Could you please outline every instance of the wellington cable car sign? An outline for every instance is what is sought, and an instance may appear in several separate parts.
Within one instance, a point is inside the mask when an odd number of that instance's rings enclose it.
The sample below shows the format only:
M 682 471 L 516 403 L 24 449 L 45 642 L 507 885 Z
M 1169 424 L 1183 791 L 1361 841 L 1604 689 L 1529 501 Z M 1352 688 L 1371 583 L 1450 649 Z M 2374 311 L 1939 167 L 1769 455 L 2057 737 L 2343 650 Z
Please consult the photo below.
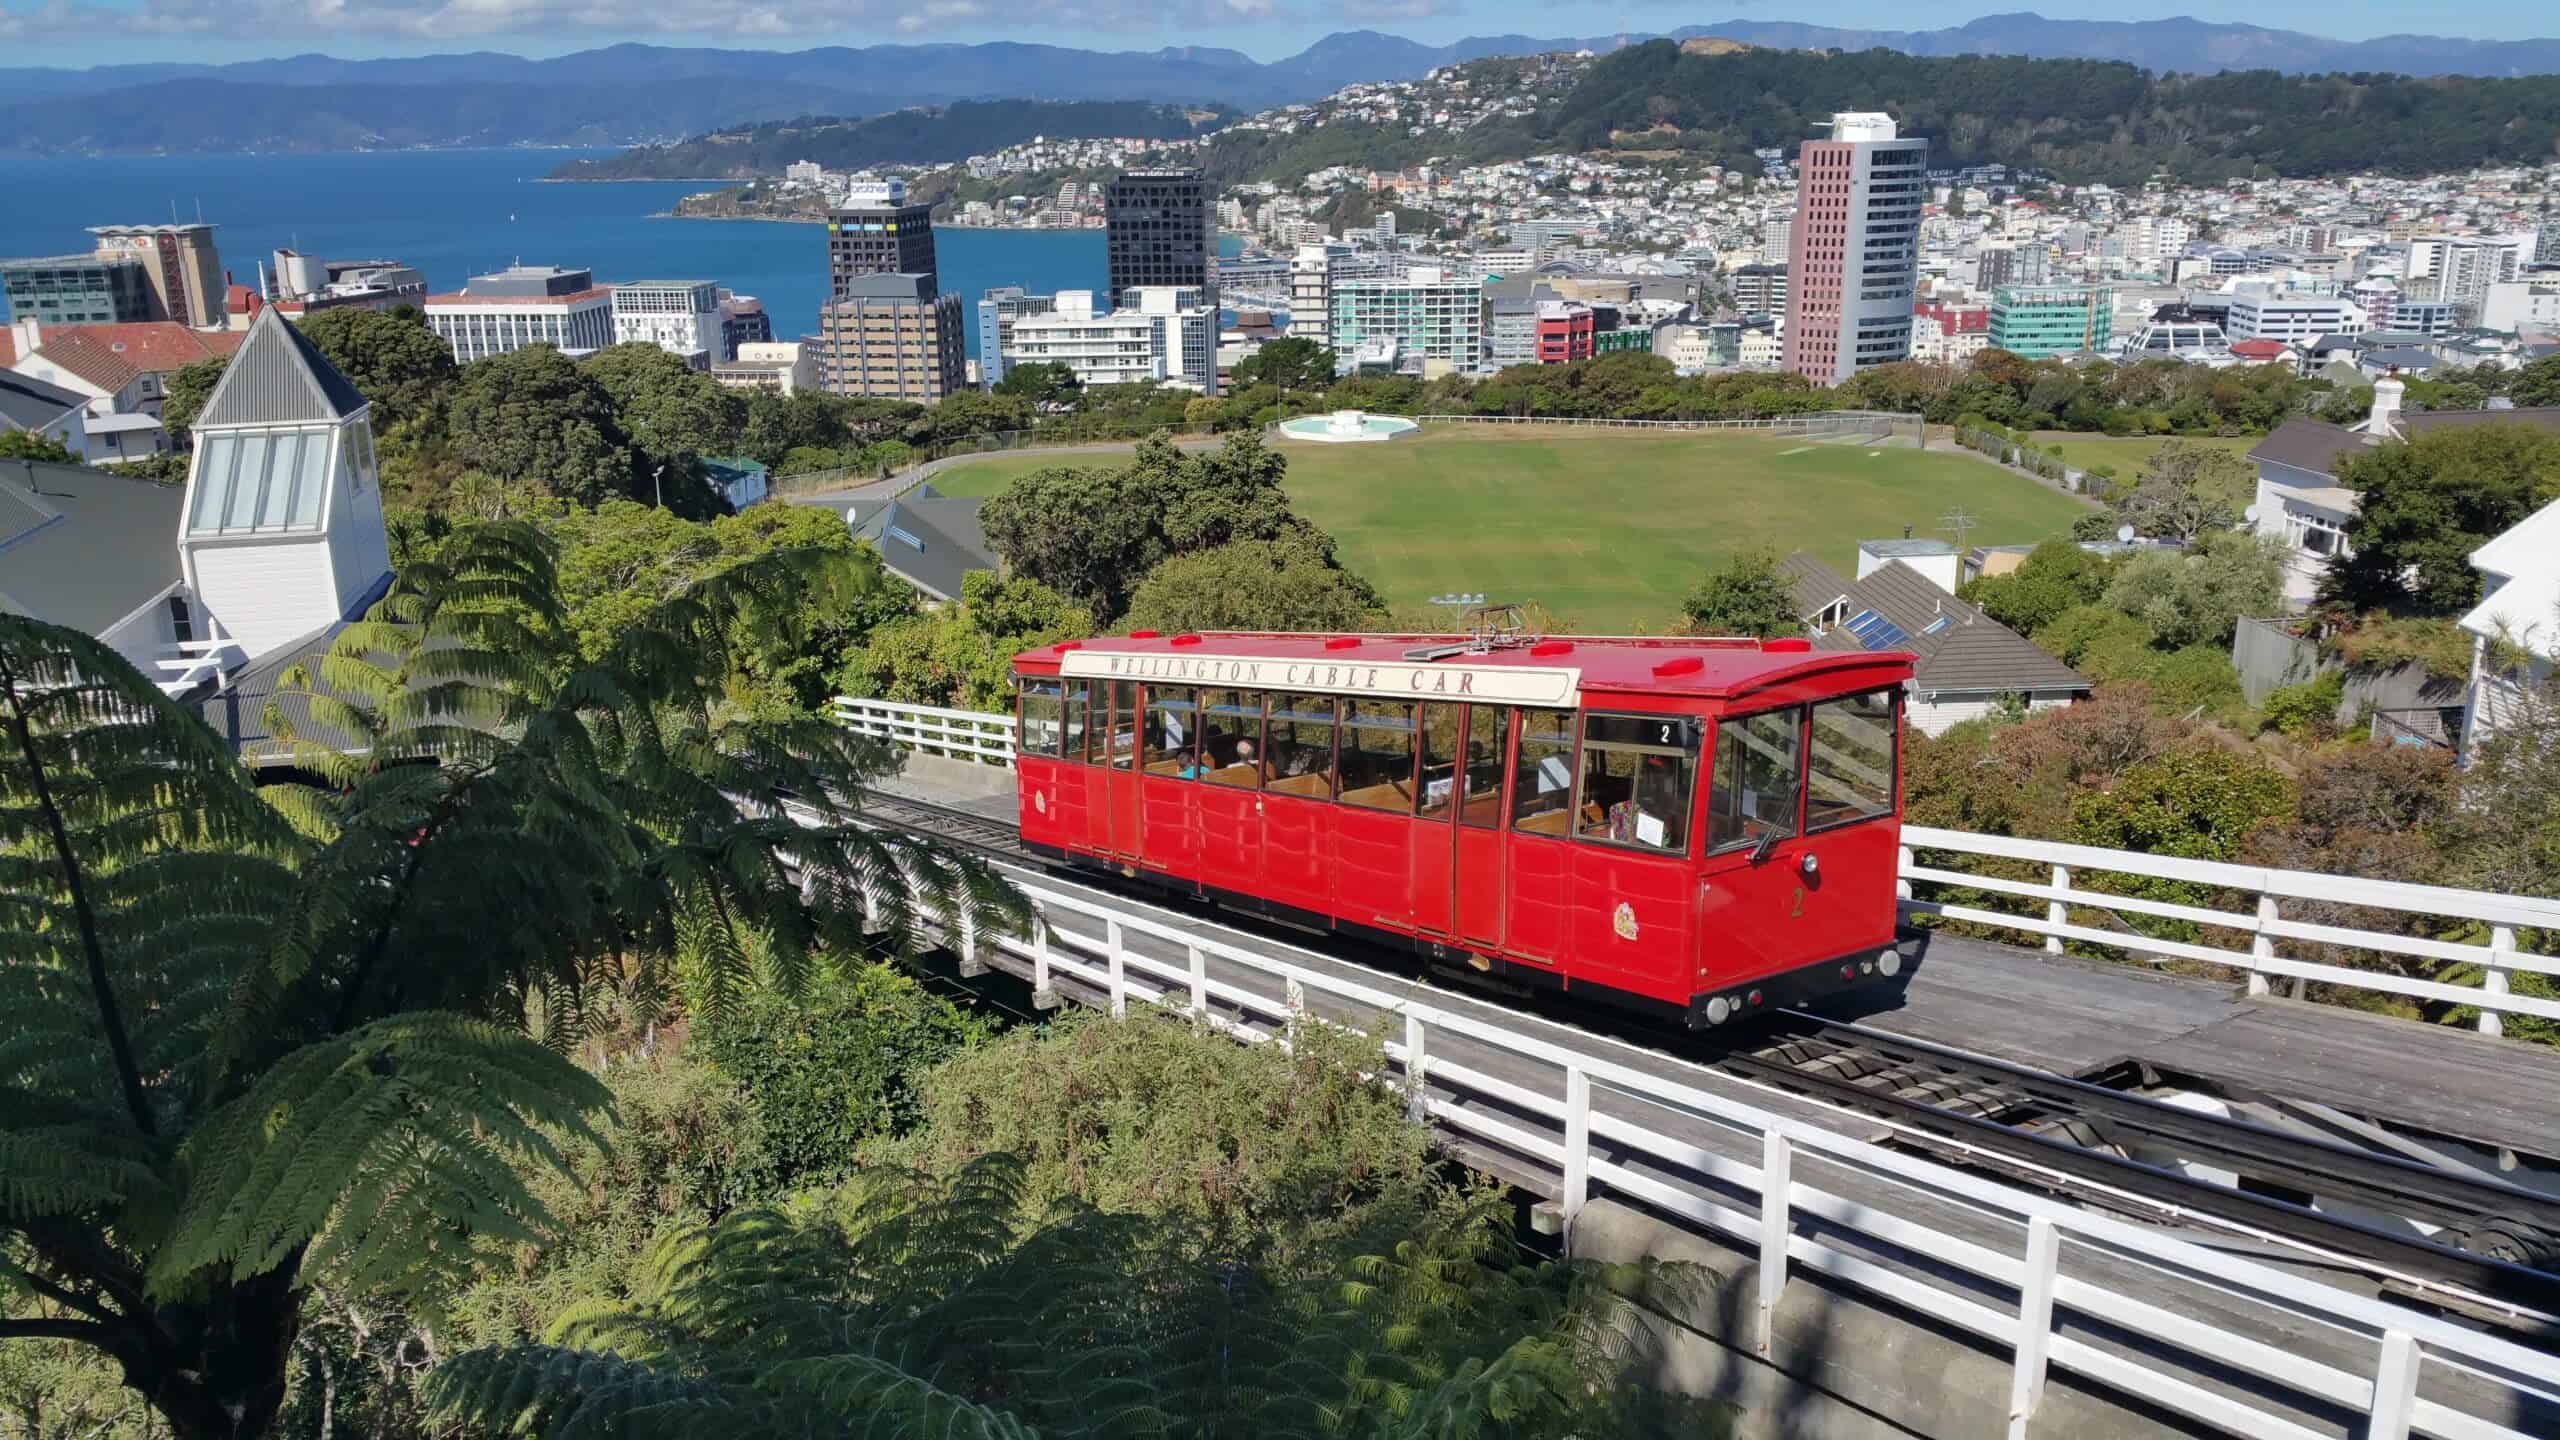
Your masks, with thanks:
M 1579 669 L 1572 667 L 1352 662 L 1190 653 L 1121 654 L 1085 648 L 1061 656 L 1060 673 L 1069 677 L 1170 682 L 1209 686 L 1228 685 L 1394 699 L 1459 700 L 1527 706 L 1570 707 L 1576 703 Z

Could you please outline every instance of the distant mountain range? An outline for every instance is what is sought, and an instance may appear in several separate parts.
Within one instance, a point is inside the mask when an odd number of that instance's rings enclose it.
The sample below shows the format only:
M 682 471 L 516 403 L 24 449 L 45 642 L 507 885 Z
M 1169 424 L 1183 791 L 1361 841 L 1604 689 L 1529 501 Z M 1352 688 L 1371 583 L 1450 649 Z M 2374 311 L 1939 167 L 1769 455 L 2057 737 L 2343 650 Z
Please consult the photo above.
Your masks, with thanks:
M 1329 35 L 1298 54 L 1265 64 L 1233 50 L 1204 47 L 1108 52 L 1019 43 L 826 47 L 793 52 L 670 48 L 629 43 L 539 60 L 489 52 L 360 61 L 313 55 L 226 64 L 130 64 L 81 69 L 0 67 L 0 147 L 89 153 L 526 144 L 600 144 L 672 139 L 716 128 L 814 114 L 863 115 L 971 99 L 1128 100 L 1214 103 L 1248 110 L 1322 97 L 1352 83 L 1411 79 L 1456 60 L 1570 49 L 1608 50 L 1645 35 L 1590 37 L 1476 36 L 1439 46 L 1366 30 Z M 1742 19 L 1669 31 L 1669 38 L 1720 37 L 1767 48 L 1861 50 L 1881 47 L 1927 57 L 1973 53 L 2124 61 L 2152 70 L 2190 73 L 2259 68 L 2295 73 L 2375 71 L 2423 75 L 2508 76 L 2560 72 L 2560 40 L 2484 41 L 2409 35 L 2353 43 L 2247 25 L 2180 19 L 2141 22 L 2065 21 L 2018 12 L 1933 31 L 1858 30 Z

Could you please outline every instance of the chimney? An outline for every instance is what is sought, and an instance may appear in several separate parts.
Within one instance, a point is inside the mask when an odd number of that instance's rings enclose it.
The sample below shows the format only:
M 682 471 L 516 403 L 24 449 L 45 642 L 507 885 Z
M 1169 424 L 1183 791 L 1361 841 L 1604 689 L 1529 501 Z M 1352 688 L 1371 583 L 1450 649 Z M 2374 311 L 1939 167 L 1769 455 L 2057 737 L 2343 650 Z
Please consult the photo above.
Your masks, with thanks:
M 2397 378 L 2397 367 L 2392 367 L 2375 383 L 2372 405 L 2369 417 L 2363 428 L 2366 434 L 2378 438 L 2399 438 L 2397 419 L 2406 385 Z
M 12 336 L 18 356 L 22 359 L 40 348 L 41 327 L 39 321 L 32 317 L 22 317 L 14 320 L 11 325 Z

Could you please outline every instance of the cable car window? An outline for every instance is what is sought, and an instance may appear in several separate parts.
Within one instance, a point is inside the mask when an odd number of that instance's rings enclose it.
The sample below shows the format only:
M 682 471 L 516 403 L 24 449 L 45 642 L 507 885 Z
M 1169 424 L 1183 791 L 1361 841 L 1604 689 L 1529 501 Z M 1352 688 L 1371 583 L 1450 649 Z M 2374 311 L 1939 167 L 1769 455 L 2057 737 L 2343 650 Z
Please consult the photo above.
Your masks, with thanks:
M 1325 695 L 1273 695 L 1267 721 L 1267 789 L 1273 792 L 1329 801 L 1333 798 L 1336 700 Z
M 1891 813 L 1894 807 L 1897 720 L 1893 693 L 1878 691 L 1817 703 L 1811 707 L 1806 819 L 1808 832 Z
M 1203 735 L 1200 753 L 1203 778 L 1219 784 L 1254 789 L 1261 784 L 1262 697 L 1259 692 L 1225 689 L 1202 692 Z
M 1421 707 L 1421 766 L 1417 816 L 1426 819 L 1444 819 L 1456 807 L 1459 778 L 1459 730 L 1465 706 L 1428 702 Z
M 1683 716 L 1590 714 L 1584 719 L 1579 836 L 1671 854 L 1683 853 L 1699 741 L 1693 723 Z
M 1084 680 L 1069 680 L 1064 682 L 1064 698 L 1062 706 L 1063 737 L 1060 759 L 1082 763 L 1087 759 L 1087 739 L 1089 708 L 1092 686 Z
M 1415 747 L 1414 705 L 1408 702 L 1361 701 L 1346 703 L 1339 763 L 1342 802 L 1378 810 L 1409 812 L 1412 808 Z
M 1196 691 L 1188 687 L 1161 687 L 1149 685 L 1146 697 L 1146 715 L 1141 762 L 1146 774 L 1188 779 L 1196 776 L 1196 746 L 1199 733 Z
M 1058 757 L 1062 735 L 1061 718 L 1061 682 L 1055 679 L 1025 677 L 1021 686 L 1021 710 L 1017 748 L 1022 754 L 1052 758 Z
M 1800 711 L 1791 709 L 1719 720 L 1708 810 L 1710 851 L 1758 844 L 1773 834 L 1782 837 L 1796 833 L 1798 793 Z
M 1498 828 L 1500 821 L 1500 797 L 1510 711 L 1504 707 L 1478 705 L 1467 707 L 1468 723 L 1465 760 L 1462 777 L 1464 794 L 1460 822 L 1480 828 Z
M 1527 833 L 1561 836 L 1568 834 L 1572 788 L 1573 712 L 1530 709 L 1518 711 L 1519 736 L 1512 785 L 1512 810 L 1514 829 Z
M 1137 687 L 1135 681 L 1110 681 L 1108 685 L 1111 713 L 1107 729 L 1099 731 L 1095 740 L 1097 762 L 1102 762 L 1107 753 L 1110 768 L 1130 769 L 1137 747 L 1138 717 L 1136 711 Z

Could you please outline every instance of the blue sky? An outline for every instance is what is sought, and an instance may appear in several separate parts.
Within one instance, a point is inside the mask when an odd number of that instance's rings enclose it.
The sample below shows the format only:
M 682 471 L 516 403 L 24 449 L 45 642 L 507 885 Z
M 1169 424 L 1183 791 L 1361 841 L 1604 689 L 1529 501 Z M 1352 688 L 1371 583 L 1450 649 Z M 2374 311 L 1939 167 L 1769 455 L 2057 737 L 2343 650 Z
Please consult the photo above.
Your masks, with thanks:
M 1761 3 L 1566 5 L 1547 0 L 980 0 L 0 0 L 0 63 L 87 65 L 113 60 L 227 60 L 318 51 L 347 57 L 489 49 L 541 56 L 622 41 L 773 48 L 845 43 L 1025 39 L 1116 50 L 1196 43 L 1234 48 L 1263 59 L 1279 58 L 1334 30 L 1372 28 L 1435 42 L 1482 34 L 1552 35 L 1662 29 L 1729 18 L 1802 18 L 1842 26 L 1934 28 L 2017 7 L 2057 18 L 2142 19 L 2199 13 L 2233 20 L 2240 14 L 2208 4 L 2078 3 L 2060 0 L 1954 8 L 1874 0 L 1836 0 L 1818 11 Z M 2560 33 L 2547 2 L 2491 0 L 2439 10 L 2374 0 L 2260 0 L 2244 12 L 2250 23 L 2349 39 L 2408 32 L 2512 39 Z

